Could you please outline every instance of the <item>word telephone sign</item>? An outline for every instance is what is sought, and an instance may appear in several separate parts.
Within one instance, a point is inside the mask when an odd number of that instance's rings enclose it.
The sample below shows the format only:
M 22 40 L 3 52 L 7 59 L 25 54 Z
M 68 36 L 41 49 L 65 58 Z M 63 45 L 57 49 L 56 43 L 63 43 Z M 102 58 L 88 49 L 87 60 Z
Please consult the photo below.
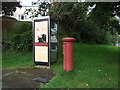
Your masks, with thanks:
M 50 64 L 50 17 L 48 16 L 43 16 L 45 17 L 34 18 L 33 21 L 33 28 L 34 36 L 33 34 L 34 38 L 33 36 L 33 41 L 34 45 L 33 43 L 34 55 L 34 63 L 37 65 L 45 65 L 49 66 Z

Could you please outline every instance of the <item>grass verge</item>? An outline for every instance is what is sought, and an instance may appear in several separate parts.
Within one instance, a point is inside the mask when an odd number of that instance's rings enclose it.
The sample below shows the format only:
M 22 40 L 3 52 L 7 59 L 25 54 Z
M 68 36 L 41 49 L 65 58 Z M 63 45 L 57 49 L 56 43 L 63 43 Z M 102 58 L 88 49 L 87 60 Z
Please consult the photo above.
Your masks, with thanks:
M 3 52 L 2 59 L 2 68 L 10 68 L 23 67 L 27 67 L 25 66 L 29 67 L 27 66 L 33 66 L 32 55 L 32 54 L 33 53 L 29 52 L 24 53 L 26 52 L 22 53 L 24 52 L 12 51 L 8 51 L 4 53 Z
M 59 50 L 59 58 L 56 64 L 52 65 L 51 68 L 52 69 L 56 72 L 56 76 L 47 84 L 44 85 L 43 88 L 117 88 L 118 84 L 118 48 L 113 46 L 105 45 L 95 45 L 81 44 L 77 43 L 75 44 L 74 53 L 74 70 L 69 72 L 67 72 L 63 71 L 63 60 L 62 49 L 62 45 L 60 45 Z M 32 52 L 23 53 L 21 52 L 5 52 L 7 53 L 3 53 L 3 58 L 2 62 L 3 64 L 3 68 L 13 68 L 27 66 L 33 66 L 32 56 Z
M 118 86 L 118 48 L 113 46 L 105 45 L 94 45 L 80 44 L 76 43 L 75 45 L 74 60 L 74 70 L 69 72 L 67 72 L 63 71 L 63 58 L 61 57 L 59 57 L 58 63 L 54 64 L 52 67 L 52 69 L 56 72 L 56 76 L 50 81 L 51 82 L 42 87 L 47 88 L 117 88 Z

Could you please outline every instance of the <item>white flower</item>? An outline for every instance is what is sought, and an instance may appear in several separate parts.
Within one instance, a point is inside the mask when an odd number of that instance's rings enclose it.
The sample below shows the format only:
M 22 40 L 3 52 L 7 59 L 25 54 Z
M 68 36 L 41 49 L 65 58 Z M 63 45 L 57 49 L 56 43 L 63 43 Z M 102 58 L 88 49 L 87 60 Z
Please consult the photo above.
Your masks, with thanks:
M 85 85 L 88 86 L 88 84 Z

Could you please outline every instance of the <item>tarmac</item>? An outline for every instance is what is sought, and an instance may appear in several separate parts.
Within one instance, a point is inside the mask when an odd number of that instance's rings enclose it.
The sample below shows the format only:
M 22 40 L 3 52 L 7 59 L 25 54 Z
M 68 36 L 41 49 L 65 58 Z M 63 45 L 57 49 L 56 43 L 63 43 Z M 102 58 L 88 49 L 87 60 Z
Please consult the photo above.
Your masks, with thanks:
M 55 74 L 52 70 L 45 68 L 39 68 L 33 67 L 35 68 L 25 68 L 9 69 L 2 69 L 2 88 L 3 90 L 7 88 L 20 88 L 18 89 L 23 88 L 40 88 L 47 83 L 50 82 L 49 80 L 51 80 L 55 75 Z M 48 82 L 42 82 L 39 80 L 36 80 L 36 78 L 41 78 L 43 78 L 41 80 L 48 80 L 49 81 Z M 46 77 L 44 78 L 41 77 Z

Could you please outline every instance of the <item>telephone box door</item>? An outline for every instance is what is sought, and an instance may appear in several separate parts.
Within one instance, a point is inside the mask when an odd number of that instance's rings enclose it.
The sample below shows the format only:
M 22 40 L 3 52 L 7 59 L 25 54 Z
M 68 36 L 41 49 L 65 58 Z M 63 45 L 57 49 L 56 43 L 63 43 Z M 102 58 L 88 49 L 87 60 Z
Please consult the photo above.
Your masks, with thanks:
M 33 47 L 34 49 L 34 63 L 37 65 L 50 65 L 50 53 L 49 55 L 50 51 L 50 42 L 49 44 L 50 38 L 49 39 L 50 35 L 50 17 L 48 16 L 44 16 L 40 18 L 34 18 L 33 23 L 33 25 L 34 29 L 33 27 L 34 33 L 33 37 L 34 36 L 33 40 L 34 38 L 33 42 L 34 41 Z

